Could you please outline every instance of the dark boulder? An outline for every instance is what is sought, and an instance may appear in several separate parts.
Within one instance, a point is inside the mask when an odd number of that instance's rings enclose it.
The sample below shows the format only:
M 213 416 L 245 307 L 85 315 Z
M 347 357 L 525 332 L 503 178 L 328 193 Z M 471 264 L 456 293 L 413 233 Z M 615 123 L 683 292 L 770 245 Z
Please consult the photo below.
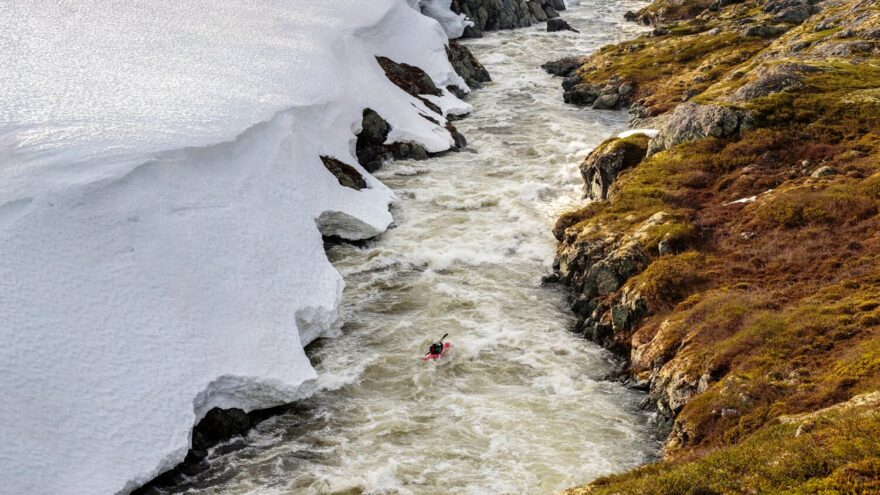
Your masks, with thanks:
M 325 166 L 337 179 L 340 185 L 357 190 L 367 189 L 368 185 L 362 175 L 353 167 L 335 158 L 326 156 L 320 157 Z
M 554 18 L 547 21 L 547 31 L 550 32 L 566 31 L 579 32 L 568 24 L 568 22 L 560 18 Z
M 574 56 L 575 57 L 568 57 L 554 61 L 547 62 L 541 66 L 545 71 L 555 76 L 563 77 L 567 77 L 571 75 L 586 62 L 586 58 Z
M 489 73 L 485 68 L 476 58 L 468 48 L 451 39 L 446 49 L 449 60 L 455 70 L 465 81 L 471 89 L 478 89 L 482 87 L 483 83 L 490 82 L 491 78 Z
M 475 25 L 466 28 L 463 37 L 468 38 L 475 38 L 482 37 L 485 31 L 526 27 L 558 16 L 558 12 L 566 9 L 564 0 L 452 0 L 451 7 L 454 12 L 465 14 Z
M 625 139 L 615 138 L 609 139 L 593 150 L 581 164 L 580 169 L 585 185 L 585 197 L 595 200 L 607 200 L 609 188 L 619 173 L 640 163 L 647 153 L 649 138 L 643 135 L 636 135 Z

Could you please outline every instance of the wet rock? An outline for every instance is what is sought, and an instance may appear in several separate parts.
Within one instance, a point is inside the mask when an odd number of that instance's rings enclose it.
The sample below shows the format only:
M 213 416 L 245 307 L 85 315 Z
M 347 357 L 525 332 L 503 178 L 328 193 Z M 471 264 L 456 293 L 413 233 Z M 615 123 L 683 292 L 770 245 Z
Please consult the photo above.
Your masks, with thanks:
M 577 75 L 576 76 L 576 69 L 571 76 L 565 77 L 562 83 L 562 87 L 565 93 L 570 91 L 581 82 L 581 78 Z
M 464 14 L 475 24 L 465 29 L 464 38 L 476 38 L 481 37 L 485 31 L 526 27 L 538 22 L 542 22 L 558 16 L 558 12 L 567 9 L 563 0 L 452 0 L 451 7 L 455 12 Z
M 550 32 L 566 31 L 570 31 L 578 33 L 579 31 L 573 28 L 564 20 L 560 18 L 555 18 L 547 20 L 547 31 Z
M 751 120 L 748 115 L 734 109 L 717 105 L 700 105 L 692 103 L 683 103 L 676 108 L 671 117 L 661 129 L 659 134 L 651 140 L 648 151 L 649 156 L 653 154 L 673 147 L 679 144 L 707 137 L 730 137 L 738 134 L 741 128 L 750 126 Z
M 566 77 L 570 76 L 585 63 L 586 59 L 583 57 L 578 57 L 568 57 L 558 60 L 545 63 L 541 67 L 547 72 L 555 76 Z
M 490 82 L 491 78 L 489 73 L 485 68 L 476 58 L 468 48 L 453 40 L 450 40 L 447 49 L 447 55 L 454 69 L 465 81 L 471 89 L 478 89 L 482 87 L 483 83 Z
M 601 89 L 589 84 L 576 84 L 571 90 L 564 93 L 563 97 L 565 102 L 568 103 L 580 106 L 592 105 L 600 95 Z

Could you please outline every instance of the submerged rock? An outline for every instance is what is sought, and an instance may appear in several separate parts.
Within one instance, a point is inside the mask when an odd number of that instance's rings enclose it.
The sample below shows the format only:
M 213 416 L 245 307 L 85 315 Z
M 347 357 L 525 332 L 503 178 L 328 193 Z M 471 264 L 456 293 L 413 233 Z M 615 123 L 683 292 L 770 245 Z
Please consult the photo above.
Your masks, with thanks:
M 547 25 L 547 32 L 570 31 L 579 33 L 579 31 L 571 27 L 568 22 L 560 18 L 556 18 L 548 20 Z

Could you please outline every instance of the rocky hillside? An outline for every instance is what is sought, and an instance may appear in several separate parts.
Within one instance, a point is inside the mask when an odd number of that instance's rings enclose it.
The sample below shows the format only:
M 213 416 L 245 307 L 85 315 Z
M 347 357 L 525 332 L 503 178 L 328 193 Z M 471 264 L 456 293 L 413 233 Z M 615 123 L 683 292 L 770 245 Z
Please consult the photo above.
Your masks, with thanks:
M 668 431 L 663 461 L 627 473 L 603 478 L 570 494 L 880 493 L 880 245 L 880 4 L 869 0 L 660 0 L 628 18 L 651 25 L 652 31 L 635 40 L 605 48 L 589 58 L 574 58 L 547 65 L 563 79 L 567 101 L 600 109 L 631 108 L 639 127 L 653 127 L 660 132 L 609 140 L 597 148 L 581 165 L 588 200 L 580 210 L 565 213 L 556 224 L 558 278 L 571 289 L 573 306 L 579 317 L 576 331 L 626 357 L 631 385 L 650 391 L 646 407 L 656 408 Z
M 566 9 L 564 0 L 452 0 L 452 10 L 457 13 L 465 14 L 475 24 L 465 29 L 464 38 L 482 37 L 484 31 L 526 27 L 538 22 L 543 22 L 559 16 L 559 12 Z

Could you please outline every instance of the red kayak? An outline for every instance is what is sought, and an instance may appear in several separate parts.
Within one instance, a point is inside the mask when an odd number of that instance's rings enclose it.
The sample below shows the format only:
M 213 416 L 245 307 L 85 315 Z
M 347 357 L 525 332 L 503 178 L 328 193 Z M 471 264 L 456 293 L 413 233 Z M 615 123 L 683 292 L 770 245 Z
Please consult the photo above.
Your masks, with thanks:
M 438 359 L 446 355 L 448 351 L 451 347 L 451 343 L 445 342 L 443 345 L 443 350 L 441 353 L 437 354 L 434 353 L 428 354 L 422 357 L 422 361 L 429 361 Z

